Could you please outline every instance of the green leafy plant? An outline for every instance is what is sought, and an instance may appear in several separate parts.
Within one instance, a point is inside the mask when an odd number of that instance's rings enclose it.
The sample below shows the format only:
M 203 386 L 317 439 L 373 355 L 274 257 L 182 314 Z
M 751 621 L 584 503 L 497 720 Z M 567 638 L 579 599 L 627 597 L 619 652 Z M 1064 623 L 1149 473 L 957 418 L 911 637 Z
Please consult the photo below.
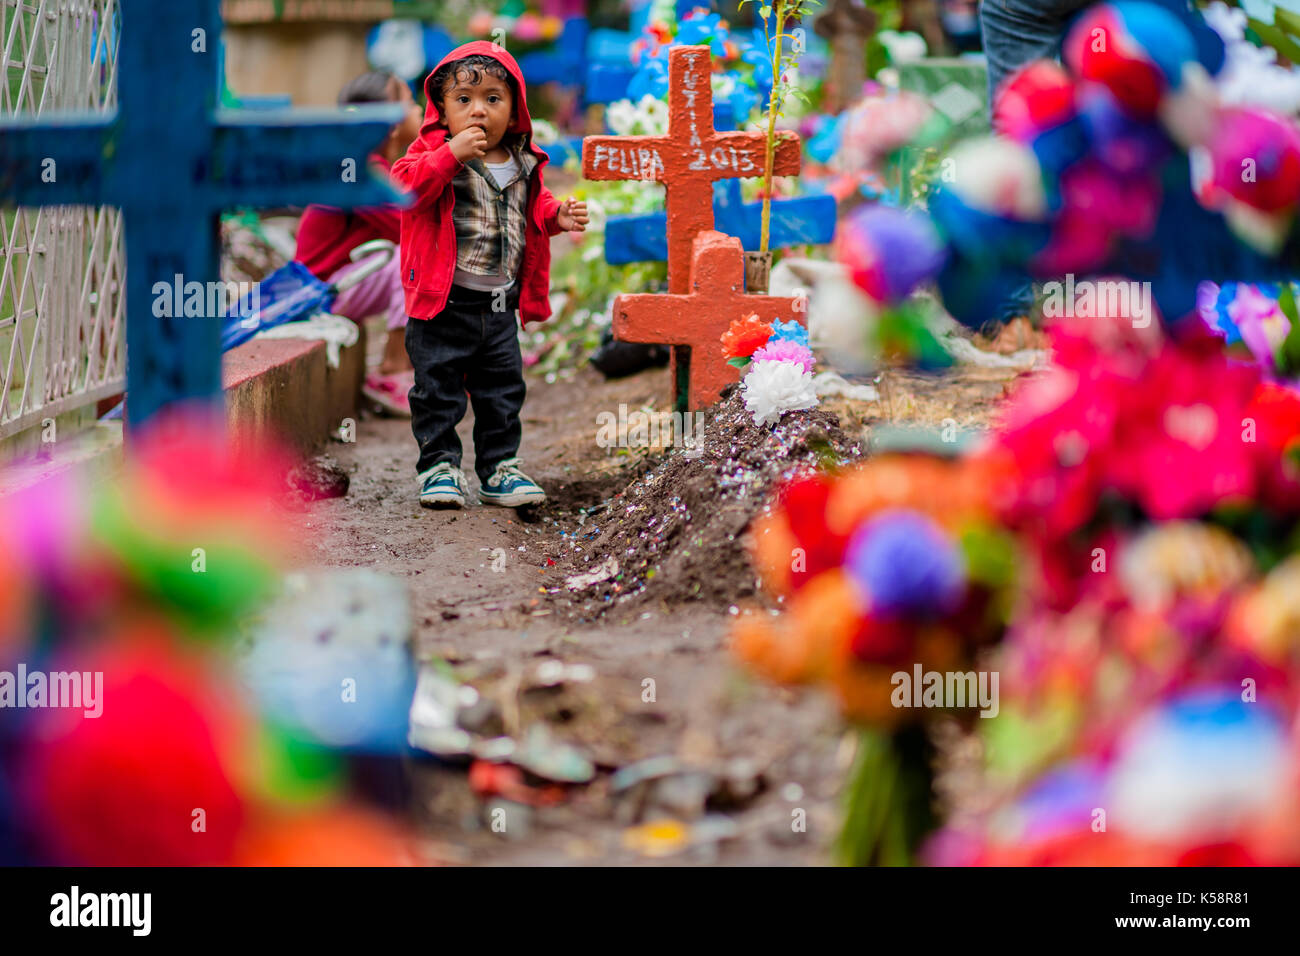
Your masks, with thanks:
M 739 0 L 742 8 L 748 3 L 761 3 L 757 12 L 762 23 L 768 51 L 771 57 L 773 82 L 769 96 L 765 150 L 765 166 L 761 215 L 760 252 L 769 252 L 771 200 L 776 141 L 776 119 L 783 114 L 786 98 L 792 98 L 807 104 L 808 98 L 803 90 L 789 82 L 786 70 L 797 66 L 798 55 L 803 49 L 801 38 L 786 31 L 787 24 L 792 21 L 799 21 L 821 5 L 821 0 Z M 785 40 L 793 41 L 789 50 L 786 49 Z

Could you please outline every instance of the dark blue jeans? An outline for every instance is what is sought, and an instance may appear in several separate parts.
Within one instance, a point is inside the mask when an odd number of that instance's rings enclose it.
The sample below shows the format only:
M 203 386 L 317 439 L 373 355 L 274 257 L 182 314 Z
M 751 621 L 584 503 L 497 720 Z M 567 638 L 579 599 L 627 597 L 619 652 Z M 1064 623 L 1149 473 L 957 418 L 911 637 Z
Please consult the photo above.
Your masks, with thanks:
M 1007 76 L 1021 66 L 1038 59 L 1055 59 L 1059 57 L 1062 40 L 1071 17 L 1095 0 L 982 0 L 980 11 L 981 34 L 988 65 L 989 102 L 992 106 L 996 91 Z
M 980 11 L 980 25 L 988 67 L 989 106 L 992 111 L 997 90 L 1011 73 L 1028 63 L 1041 59 L 1059 58 L 1062 41 L 1070 19 L 1094 0 L 982 0 Z M 1000 306 L 997 318 L 1006 319 L 1029 313 L 1033 305 L 1034 296 L 1032 284 L 1027 281 Z
M 520 413 L 526 394 L 513 291 L 502 309 L 494 309 L 493 294 L 453 287 L 447 306 L 431 320 L 411 319 L 406 325 L 405 342 L 415 373 L 415 384 L 409 394 L 413 432 L 419 447 L 417 475 L 442 462 L 461 466 L 462 446 L 455 429 L 467 411 L 467 397 L 474 410 L 475 472 L 485 482 L 498 463 L 517 454 L 521 438 Z

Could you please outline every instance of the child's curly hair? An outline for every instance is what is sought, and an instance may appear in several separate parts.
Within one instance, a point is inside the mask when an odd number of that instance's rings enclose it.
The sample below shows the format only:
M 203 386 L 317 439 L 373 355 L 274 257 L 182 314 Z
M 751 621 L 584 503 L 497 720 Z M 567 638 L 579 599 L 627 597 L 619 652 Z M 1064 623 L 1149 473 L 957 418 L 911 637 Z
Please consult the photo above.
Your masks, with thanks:
M 440 107 L 446 95 L 448 87 L 458 81 L 463 80 L 474 86 L 482 82 L 482 77 L 486 74 L 506 82 L 516 103 L 518 102 L 519 93 L 515 79 L 499 61 L 487 55 L 476 54 L 446 63 L 433 74 L 428 87 L 435 99 L 435 103 Z

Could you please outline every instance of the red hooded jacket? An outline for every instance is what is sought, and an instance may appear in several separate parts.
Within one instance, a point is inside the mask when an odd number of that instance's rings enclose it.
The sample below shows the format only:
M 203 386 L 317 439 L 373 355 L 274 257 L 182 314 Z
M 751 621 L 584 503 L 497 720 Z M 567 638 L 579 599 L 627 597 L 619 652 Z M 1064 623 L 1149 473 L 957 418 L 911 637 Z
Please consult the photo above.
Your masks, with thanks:
M 516 82 L 515 115 L 507 134 L 528 133 L 528 146 L 540 160 L 530 179 L 524 252 L 519 272 L 519 310 L 522 323 L 544 320 L 550 316 L 549 292 L 551 255 L 549 237 L 561 232 L 557 219 L 560 203 L 543 184 L 542 171 L 549 157 L 532 142 L 532 125 L 526 102 L 526 89 L 520 67 L 509 53 L 490 41 L 476 41 L 462 45 L 447 55 L 424 81 L 428 104 L 419 137 L 392 167 L 392 180 L 412 193 L 414 203 L 401 213 L 401 269 L 408 315 L 417 319 L 432 319 L 445 308 L 455 269 L 457 245 L 452 215 L 454 200 L 453 180 L 464 166 L 450 151 L 447 128 L 438 125 L 440 118 L 438 99 L 429 85 L 437 69 L 452 61 L 480 53 L 499 61 L 509 72 Z

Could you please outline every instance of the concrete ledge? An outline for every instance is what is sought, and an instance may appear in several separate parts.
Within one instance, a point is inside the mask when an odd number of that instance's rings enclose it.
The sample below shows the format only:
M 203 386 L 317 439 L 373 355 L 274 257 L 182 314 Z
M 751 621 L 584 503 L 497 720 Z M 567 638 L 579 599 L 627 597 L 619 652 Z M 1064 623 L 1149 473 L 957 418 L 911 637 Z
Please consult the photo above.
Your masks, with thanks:
M 223 386 L 225 390 L 227 421 L 233 435 L 272 437 L 305 454 L 315 451 L 340 425 L 345 418 L 354 418 L 365 368 L 365 343 L 364 332 L 355 345 L 342 349 L 339 369 L 328 367 L 326 347 L 322 341 L 303 339 L 253 340 L 226 353 L 223 360 Z

